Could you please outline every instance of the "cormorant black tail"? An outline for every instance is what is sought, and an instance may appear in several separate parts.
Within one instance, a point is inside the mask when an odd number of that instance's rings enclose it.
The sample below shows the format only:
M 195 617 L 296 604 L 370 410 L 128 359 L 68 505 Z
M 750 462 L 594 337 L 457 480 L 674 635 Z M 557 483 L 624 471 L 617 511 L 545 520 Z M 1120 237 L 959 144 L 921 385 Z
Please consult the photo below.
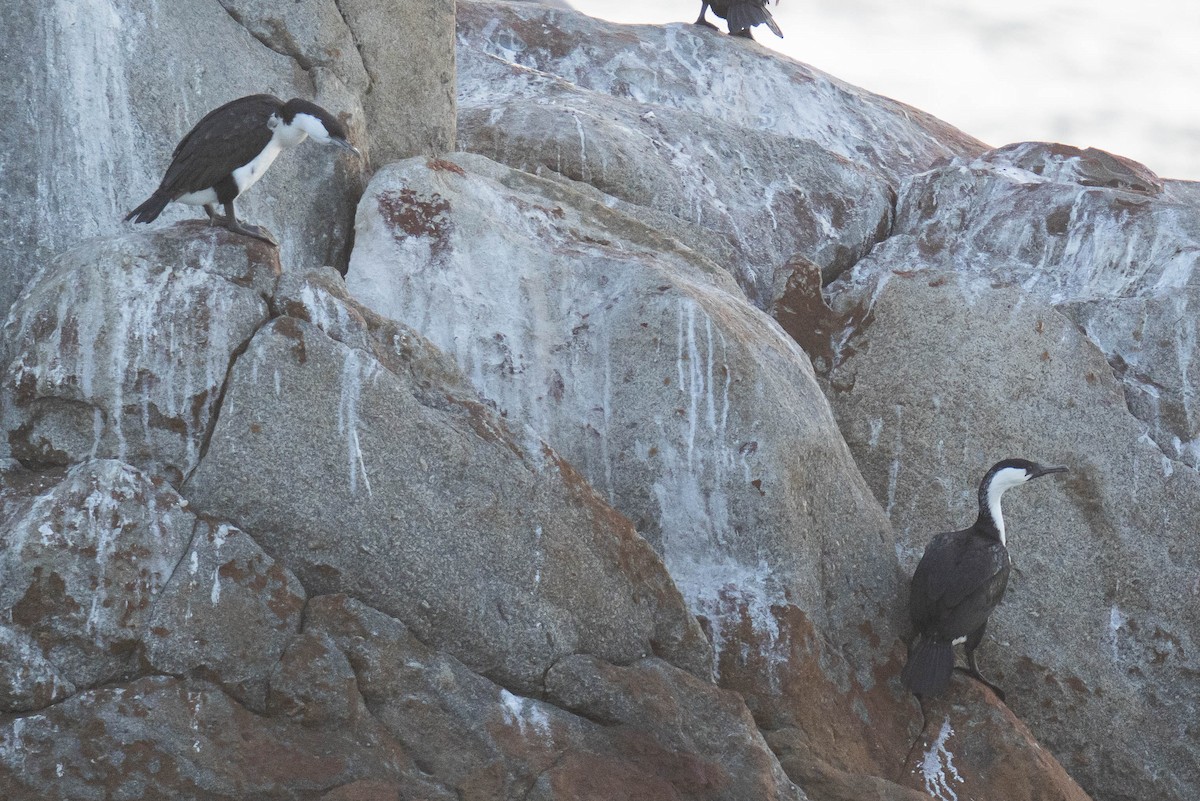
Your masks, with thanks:
M 948 685 L 953 671 L 955 658 L 952 645 L 947 642 L 936 642 L 922 637 L 913 645 L 901 675 L 902 683 L 917 695 L 937 695 L 944 691 Z
M 735 2 L 730 5 L 727 14 L 728 29 L 732 33 L 748 30 L 754 25 L 766 24 L 776 36 L 783 38 L 783 33 L 765 6 L 755 2 Z
M 140 223 L 147 223 L 156 219 L 171 201 L 170 197 L 163 193 L 156 191 L 151 197 L 132 211 L 125 217 L 125 221 L 132 221 Z

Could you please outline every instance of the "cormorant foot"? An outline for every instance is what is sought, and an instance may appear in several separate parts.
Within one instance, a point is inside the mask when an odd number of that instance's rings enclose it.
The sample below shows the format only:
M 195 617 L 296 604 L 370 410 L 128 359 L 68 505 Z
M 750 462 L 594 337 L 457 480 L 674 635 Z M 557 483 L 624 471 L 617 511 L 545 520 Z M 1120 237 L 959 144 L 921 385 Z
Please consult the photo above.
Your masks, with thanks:
M 263 228 L 259 226 L 243 224 L 235 219 L 227 222 L 225 227 L 231 232 L 251 237 L 267 243 L 276 247 L 280 244 Z
M 718 30 L 717 26 L 702 17 L 698 19 L 692 24 L 704 27 L 714 30 Z
M 731 32 L 731 36 L 748 39 L 752 41 L 755 41 L 750 29 L 746 28 L 735 32 Z

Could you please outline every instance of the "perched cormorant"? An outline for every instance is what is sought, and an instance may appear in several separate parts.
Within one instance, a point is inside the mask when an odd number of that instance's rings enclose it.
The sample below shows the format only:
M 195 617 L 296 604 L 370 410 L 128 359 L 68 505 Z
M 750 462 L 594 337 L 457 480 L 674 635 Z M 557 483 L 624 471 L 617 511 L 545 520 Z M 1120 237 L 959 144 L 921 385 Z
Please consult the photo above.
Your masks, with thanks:
M 702 0 L 702 8 L 695 24 L 716 29 L 716 26 L 706 20 L 706 12 L 710 7 L 717 17 L 727 20 L 728 30 L 731 35 L 752 39 L 751 27 L 765 23 L 777 37 L 783 38 L 783 33 L 767 9 L 767 0 Z
M 953 645 L 963 643 L 969 667 L 965 672 L 992 689 L 1004 701 L 1004 693 L 981 675 L 976 662 L 975 652 L 984 635 L 989 615 L 1004 595 L 1010 570 L 1010 561 L 1001 509 L 1001 497 L 1006 490 L 1043 475 L 1066 471 L 1067 467 L 1046 467 L 1022 459 L 1008 459 L 995 464 L 984 477 L 978 491 L 979 514 L 974 524 L 967 529 L 937 535 L 928 545 L 912 579 L 909 603 L 910 615 L 917 637 L 911 647 L 902 675 L 903 684 L 916 695 L 938 695 L 947 688 L 954 666 Z
M 286 102 L 268 93 L 239 98 L 211 111 L 186 134 L 177 146 L 163 180 L 149 199 L 129 213 L 124 220 L 147 223 L 157 218 L 170 201 L 203 206 L 211 222 L 223 225 L 231 231 L 276 244 L 270 236 L 258 226 L 244 225 L 236 218 L 234 200 L 259 179 L 283 150 L 296 146 L 310 136 L 319 143 L 334 145 L 360 155 L 348 141 L 345 127 L 326 110 L 311 102 L 296 97 Z M 225 216 L 216 215 L 215 203 L 224 204 Z

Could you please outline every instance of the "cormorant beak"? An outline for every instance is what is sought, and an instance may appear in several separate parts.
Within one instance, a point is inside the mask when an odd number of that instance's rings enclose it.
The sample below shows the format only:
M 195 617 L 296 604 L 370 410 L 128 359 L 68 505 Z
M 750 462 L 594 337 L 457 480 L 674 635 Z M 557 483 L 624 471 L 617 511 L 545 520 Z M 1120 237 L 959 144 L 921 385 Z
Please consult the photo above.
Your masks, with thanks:
M 350 151 L 352 153 L 357 157 L 361 158 L 362 156 L 360 151 L 346 140 L 335 137 L 330 137 L 329 143 L 338 147 L 339 148 Z
M 1030 479 L 1054 473 L 1068 472 L 1068 466 L 1039 466 L 1030 475 Z

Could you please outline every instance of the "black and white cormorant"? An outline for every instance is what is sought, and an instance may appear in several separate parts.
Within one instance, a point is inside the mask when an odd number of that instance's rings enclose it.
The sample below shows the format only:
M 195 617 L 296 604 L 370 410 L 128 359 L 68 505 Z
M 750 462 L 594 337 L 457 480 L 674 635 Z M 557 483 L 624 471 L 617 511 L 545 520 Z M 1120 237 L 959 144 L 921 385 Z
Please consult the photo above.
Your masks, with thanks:
M 909 603 L 910 615 L 916 633 L 901 680 L 915 695 L 939 695 L 949 684 L 955 661 L 953 645 L 963 643 L 969 667 L 965 672 L 992 689 L 1002 701 L 1004 693 L 980 674 L 974 653 L 982 640 L 990 614 L 1003 597 L 1010 572 L 1010 560 L 1006 546 L 1006 532 L 1001 510 L 1001 497 L 1006 490 L 1039 476 L 1066 471 L 1067 467 L 1043 466 L 1022 459 L 1008 459 L 995 464 L 984 477 L 978 491 L 979 514 L 974 524 L 967 529 L 937 535 L 928 545 L 912 579 Z
M 203 206 L 211 222 L 223 225 L 231 231 L 276 244 L 266 232 L 257 226 L 243 224 L 236 218 L 234 200 L 263 176 L 280 152 L 299 144 L 309 137 L 320 143 L 337 146 L 358 155 L 359 151 L 348 142 L 346 128 L 325 109 L 307 100 L 294 98 L 286 102 L 268 93 L 239 98 L 211 111 L 186 134 L 177 146 L 163 180 L 150 198 L 127 215 L 125 221 L 149 222 L 157 218 L 169 202 Z M 218 203 L 224 206 L 225 216 L 218 216 L 213 206 Z
M 778 37 L 783 38 L 783 33 L 767 8 L 768 0 L 702 0 L 702 8 L 695 24 L 717 29 L 715 25 L 707 21 L 706 12 L 710 7 L 715 15 L 727 21 L 728 30 L 731 35 L 753 39 L 750 28 L 763 23 Z

